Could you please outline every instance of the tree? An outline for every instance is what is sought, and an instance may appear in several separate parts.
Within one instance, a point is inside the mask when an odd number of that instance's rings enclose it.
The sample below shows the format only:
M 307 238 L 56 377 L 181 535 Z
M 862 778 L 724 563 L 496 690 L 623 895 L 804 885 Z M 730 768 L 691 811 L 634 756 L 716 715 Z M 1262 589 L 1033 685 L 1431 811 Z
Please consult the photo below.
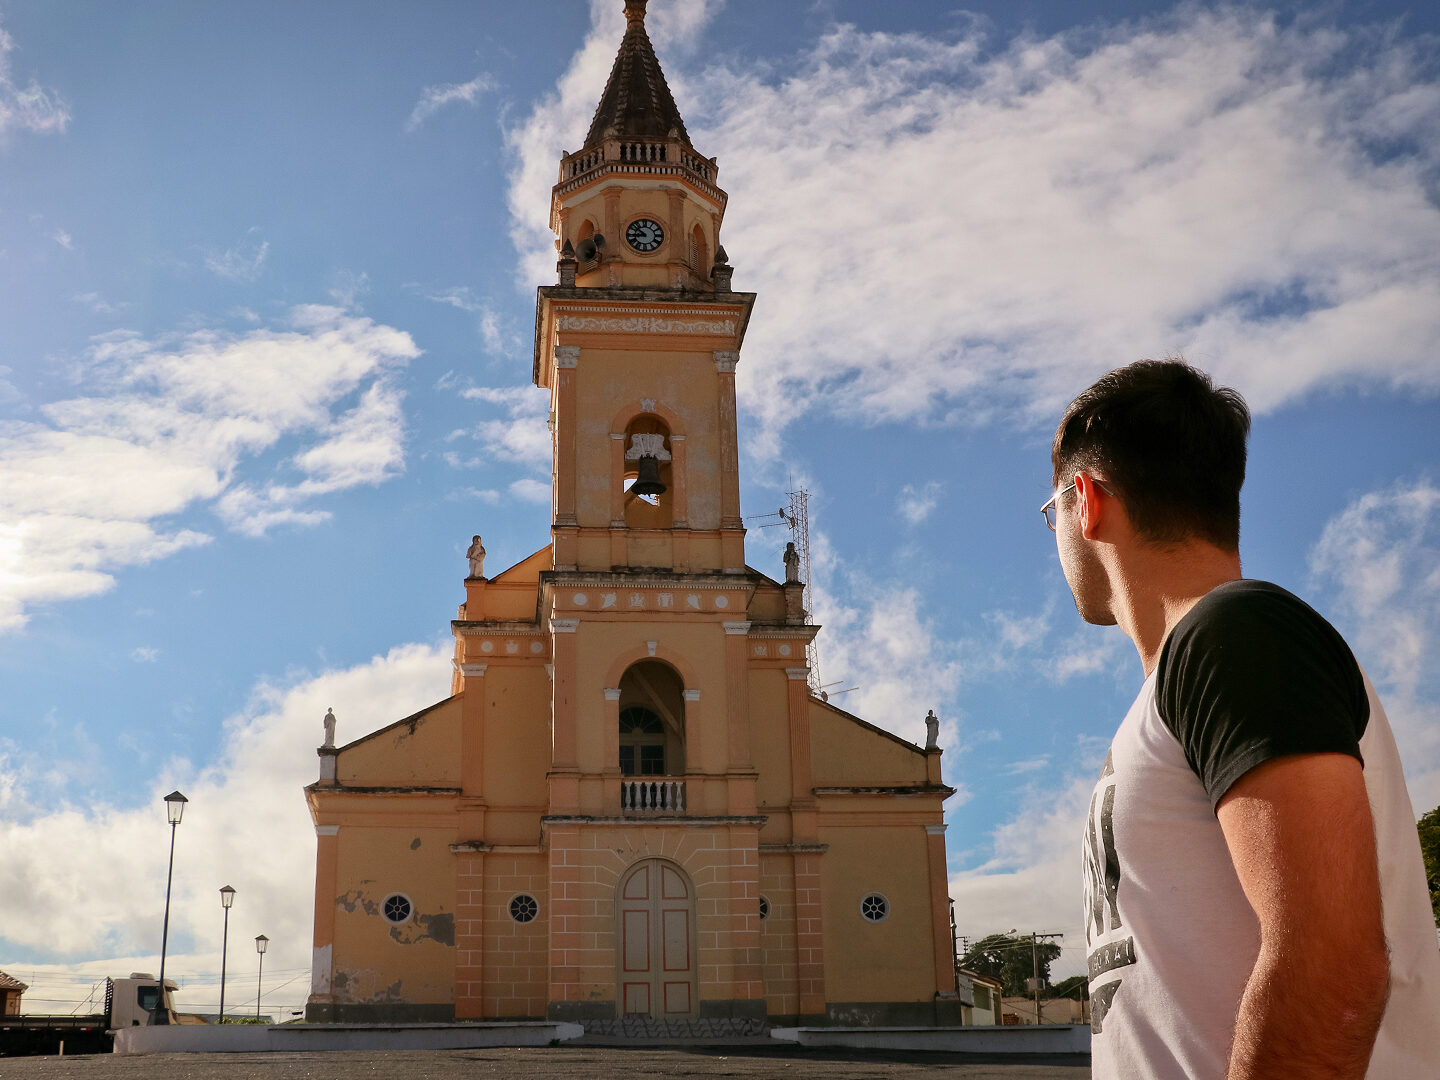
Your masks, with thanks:
M 1001 981 L 1004 996 L 1029 996 L 1026 980 L 1034 976 L 1034 957 L 1038 956 L 1040 978 L 1048 982 L 1050 963 L 1061 955 L 1061 947 L 1052 941 L 1040 940 L 1032 953 L 1032 939 L 1028 936 L 1012 936 L 1004 934 L 990 934 L 972 945 L 961 960 L 961 967 Z
M 1418 831 L 1436 924 L 1440 928 L 1440 807 L 1437 807 L 1421 817 L 1418 823 Z
M 1088 975 L 1076 975 L 1065 979 L 1051 987 L 1045 996 L 1051 998 L 1068 998 L 1074 1000 L 1083 1000 L 1088 994 Z

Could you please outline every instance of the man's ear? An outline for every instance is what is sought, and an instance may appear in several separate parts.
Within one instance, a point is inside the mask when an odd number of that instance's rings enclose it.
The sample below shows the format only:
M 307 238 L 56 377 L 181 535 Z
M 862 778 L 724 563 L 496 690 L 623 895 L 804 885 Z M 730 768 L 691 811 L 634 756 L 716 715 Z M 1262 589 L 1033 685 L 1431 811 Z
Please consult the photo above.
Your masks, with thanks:
M 1087 540 L 1097 540 L 1101 529 L 1110 508 L 1105 494 L 1099 487 L 1095 480 L 1086 473 L 1077 473 L 1074 477 L 1076 500 L 1076 512 L 1078 516 L 1082 535 Z

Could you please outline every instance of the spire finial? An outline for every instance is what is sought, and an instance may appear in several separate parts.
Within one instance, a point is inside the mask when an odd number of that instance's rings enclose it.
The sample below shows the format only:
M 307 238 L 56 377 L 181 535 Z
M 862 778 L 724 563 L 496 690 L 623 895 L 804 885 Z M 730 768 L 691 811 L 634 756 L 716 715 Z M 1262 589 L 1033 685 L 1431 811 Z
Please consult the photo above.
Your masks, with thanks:
M 628 25 L 638 23 L 643 25 L 647 0 L 625 0 L 625 12 Z

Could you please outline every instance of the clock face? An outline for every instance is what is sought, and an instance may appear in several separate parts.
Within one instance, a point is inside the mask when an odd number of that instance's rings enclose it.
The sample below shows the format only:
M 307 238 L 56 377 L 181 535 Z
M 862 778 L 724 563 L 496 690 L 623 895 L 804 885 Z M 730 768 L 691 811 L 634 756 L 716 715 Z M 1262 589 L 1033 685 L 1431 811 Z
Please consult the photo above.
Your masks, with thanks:
M 648 218 L 639 218 L 629 224 L 625 232 L 626 239 L 630 246 L 639 252 L 646 253 L 656 250 L 663 242 L 664 234 L 662 226 L 657 222 Z

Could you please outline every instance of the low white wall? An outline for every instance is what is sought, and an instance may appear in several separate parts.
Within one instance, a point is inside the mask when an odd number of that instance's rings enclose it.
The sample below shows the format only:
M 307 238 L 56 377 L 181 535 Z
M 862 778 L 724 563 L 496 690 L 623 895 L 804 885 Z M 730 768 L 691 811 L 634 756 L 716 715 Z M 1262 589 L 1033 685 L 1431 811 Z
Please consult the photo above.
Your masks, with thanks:
M 774 1028 L 770 1033 L 772 1037 L 802 1045 L 979 1053 L 1068 1054 L 1090 1054 L 1090 1028 L 1082 1025 L 1033 1025 L 1027 1026 L 907 1027 L 830 1027 Z
M 115 1040 L 115 1054 L 361 1050 L 461 1049 L 500 1046 L 546 1046 L 553 1040 L 570 1040 L 585 1034 L 580 1024 L 542 1021 L 538 1022 L 386 1025 L 308 1024 L 282 1025 L 177 1025 L 118 1029 Z

